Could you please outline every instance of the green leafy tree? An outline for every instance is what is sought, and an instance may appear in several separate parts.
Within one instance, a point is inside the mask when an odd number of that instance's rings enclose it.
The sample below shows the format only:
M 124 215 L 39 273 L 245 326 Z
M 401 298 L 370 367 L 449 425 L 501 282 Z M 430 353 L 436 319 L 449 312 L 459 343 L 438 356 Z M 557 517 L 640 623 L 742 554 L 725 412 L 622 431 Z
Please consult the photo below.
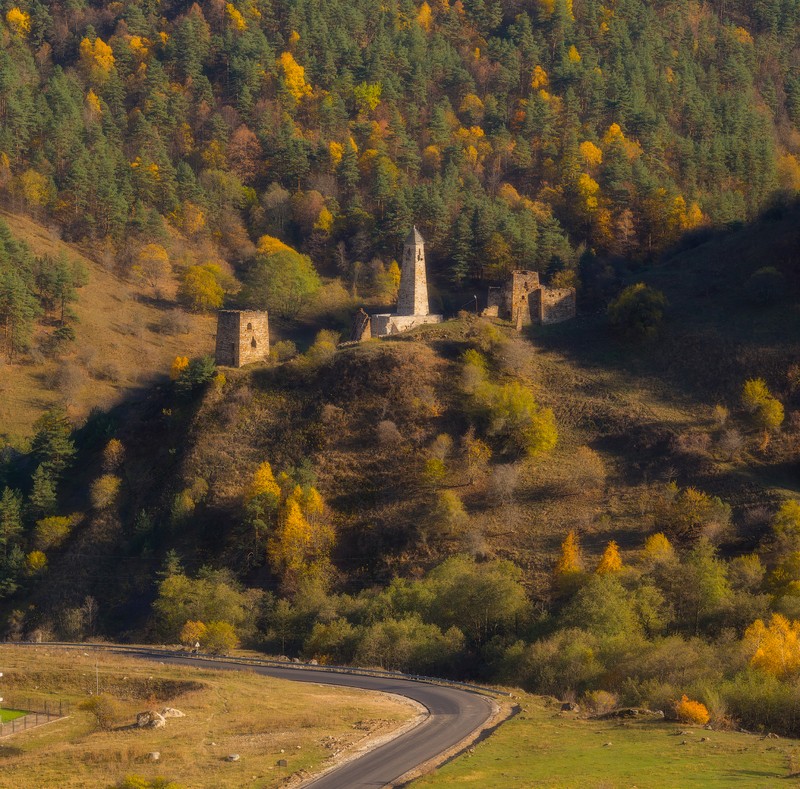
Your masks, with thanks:
M 660 292 L 642 283 L 639 283 L 626 288 L 608 307 L 608 315 L 611 326 L 630 339 L 641 340 L 655 337 L 661 329 L 667 304 L 665 296 Z
M 318 291 L 321 285 L 319 277 L 310 259 L 273 239 L 268 242 L 262 239 L 259 248 L 259 252 L 246 276 L 242 300 L 249 308 L 267 310 L 280 317 L 294 318 Z

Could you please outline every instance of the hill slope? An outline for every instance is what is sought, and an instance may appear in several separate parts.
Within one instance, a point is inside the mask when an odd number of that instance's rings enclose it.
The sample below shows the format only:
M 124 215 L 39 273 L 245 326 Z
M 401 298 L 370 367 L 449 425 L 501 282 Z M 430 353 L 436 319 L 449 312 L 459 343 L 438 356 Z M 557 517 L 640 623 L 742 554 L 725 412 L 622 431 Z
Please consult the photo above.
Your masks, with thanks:
M 71 307 L 77 317 L 74 343 L 66 353 L 50 359 L 39 356 L 13 364 L 4 364 L 0 392 L 0 421 L 2 437 L 16 439 L 29 435 L 32 423 L 49 407 L 58 403 L 65 403 L 72 418 L 79 422 L 94 408 L 108 409 L 135 390 L 147 387 L 166 373 L 176 355 L 195 356 L 213 351 L 213 318 L 172 312 L 172 305 L 143 298 L 136 288 L 82 253 L 79 247 L 62 241 L 47 228 L 24 215 L 0 211 L 0 216 L 16 238 L 26 243 L 35 255 L 57 255 L 63 251 L 70 259 L 80 261 L 88 273 L 88 283 L 78 291 L 78 302 Z M 52 328 L 40 325 L 37 338 L 40 342 Z

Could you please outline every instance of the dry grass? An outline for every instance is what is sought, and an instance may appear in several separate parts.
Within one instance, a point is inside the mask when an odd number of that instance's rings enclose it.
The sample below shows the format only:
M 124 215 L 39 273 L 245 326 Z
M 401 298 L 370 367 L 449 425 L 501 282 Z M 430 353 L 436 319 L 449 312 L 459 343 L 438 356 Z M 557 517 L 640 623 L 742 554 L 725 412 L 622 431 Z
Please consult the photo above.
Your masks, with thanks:
M 95 655 L 72 650 L 0 647 L 0 663 L 4 669 L 3 687 L 7 700 L 31 698 L 70 701 L 71 717 L 6 739 L 0 746 L 0 786 L 29 787 L 107 787 L 129 774 L 170 777 L 186 787 L 277 787 L 290 774 L 318 769 L 326 759 L 374 734 L 386 732 L 411 717 L 411 707 L 393 697 L 341 688 L 282 681 L 249 673 L 167 666 L 150 661 L 100 654 L 98 660 L 100 691 L 113 694 L 124 711 L 117 728 L 107 732 L 95 731 L 90 714 L 77 707 L 95 688 Z M 137 712 L 169 706 L 182 710 L 187 717 L 168 719 L 165 730 L 129 729 Z M 147 753 L 158 751 L 162 756 L 157 764 L 147 761 Z M 235 753 L 241 755 L 238 762 L 226 762 L 225 756 Z M 288 768 L 277 767 L 278 759 L 287 759 Z
M 0 439 L 4 435 L 13 440 L 27 435 L 33 422 L 46 409 L 56 403 L 66 401 L 70 415 L 79 421 L 94 407 L 109 408 L 129 392 L 152 382 L 155 377 L 167 373 L 176 354 L 194 356 L 213 351 L 213 319 L 208 316 L 186 315 L 187 333 L 168 334 L 160 331 L 170 306 L 137 299 L 140 291 L 83 254 L 75 247 L 61 241 L 46 228 L 27 217 L 2 211 L 0 216 L 17 238 L 27 243 L 34 253 L 55 255 L 63 251 L 72 259 L 81 260 L 89 275 L 89 283 L 79 291 L 79 301 L 71 307 L 80 319 L 75 326 L 76 340 L 63 360 L 44 359 L 36 363 L 24 362 L 10 365 L 0 362 Z M 69 376 L 67 391 L 50 388 L 64 360 L 78 372 Z M 41 328 L 39 338 L 48 330 Z

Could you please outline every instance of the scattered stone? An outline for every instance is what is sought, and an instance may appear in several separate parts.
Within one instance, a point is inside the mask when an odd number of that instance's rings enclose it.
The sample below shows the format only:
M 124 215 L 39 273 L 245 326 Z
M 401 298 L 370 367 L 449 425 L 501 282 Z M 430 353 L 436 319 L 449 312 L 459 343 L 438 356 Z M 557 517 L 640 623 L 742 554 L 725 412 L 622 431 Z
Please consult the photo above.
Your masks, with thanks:
M 318 661 L 316 659 L 312 659 L 309 663 L 309 665 L 311 665 L 315 666 L 319 665 Z
M 687 741 L 686 740 L 682 740 L 680 743 L 680 745 L 687 745 Z
M 299 745 L 297 745 L 296 748 L 296 750 L 301 750 L 301 746 Z
M 156 711 L 152 710 L 150 711 L 138 713 L 136 717 L 136 725 L 141 728 L 163 728 L 166 724 L 165 716 Z
M 580 708 L 576 703 L 572 702 L 563 702 L 560 707 L 561 711 L 572 712 L 578 712 Z
M 147 754 L 147 759 L 152 762 L 156 762 L 160 760 L 160 752 L 155 751 Z
M 240 755 L 238 754 L 229 754 L 229 755 L 225 757 L 225 760 L 229 762 L 235 762 L 240 760 Z
M 607 742 L 603 744 L 603 747 L 608 747 L 612 746 L 612 742 Z
M 288 763 L 286 759 L 279 759 L 277 762 L 277 766 L 282 768 L 288 766 Z
M 285 749 L 280 749 L 280 753 L 284 753 L 285 751 Z
M 700 742 L 706 742 L 710 741 L 710 738 L 706 737 L 702 737 L 700 740 Z
M 775 734 L 770 732 L 765 735 L 762 739 L 779 739 L 778 735 Z
M 181 711 L 174 708 L 166 707 L 162 709 L 160 714 L 165 718 L 176 718 L 185 717 L 185 714 Z
M 299 663 L 301 662 L 299 658 L 292 658 L 291 661 L 293 663 Z

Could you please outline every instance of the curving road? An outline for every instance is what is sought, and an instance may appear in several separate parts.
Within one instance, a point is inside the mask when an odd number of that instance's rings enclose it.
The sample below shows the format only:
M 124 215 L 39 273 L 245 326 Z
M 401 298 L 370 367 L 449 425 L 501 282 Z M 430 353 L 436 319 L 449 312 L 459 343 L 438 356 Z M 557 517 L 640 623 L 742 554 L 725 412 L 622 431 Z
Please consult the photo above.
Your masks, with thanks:
M 337 685 L 394 694 L 409 698 L 425 706 L 430 714 L 417 726 L 385 744 L 316 778 L 301 784 L 306 789 L 376 789 L 389 786 L 404 774 L 452 748 L 486 723 L 494 712 L 493 702 L 486 697 L 466 690 L 411 680 L 362 675 L 351 675 L 321 670 L 308 671 L 300 668 L 242 665 L 217 660 L 207 661 L 196 658 L 174 658 L 158 655 L 160 661 L 195 666 L 199 663 L 207 663 L 217 669 L 246 670 L 267 676 L 294 681 Z
M 424 706 L 429 714 L 416 726 L 370 751 L 303 783 L 303 789 L 379 789 L 392 786 L 405 774 L 445 753 L 485 725 L 494 714 L 497 705 L 489 698 L 469 690 L 399 677 L 344 673 L 335 671 L 232 661 L 175 655 L 165 650 L 107 645 L 59 643 L 48 644 L 52 646 L 83 649 L 94 648 L 174 664 L 191 666 L 206 665 L 215 669 L 242 670 L 285 680 L 350 687 L 393 694 L 406 697 Z

